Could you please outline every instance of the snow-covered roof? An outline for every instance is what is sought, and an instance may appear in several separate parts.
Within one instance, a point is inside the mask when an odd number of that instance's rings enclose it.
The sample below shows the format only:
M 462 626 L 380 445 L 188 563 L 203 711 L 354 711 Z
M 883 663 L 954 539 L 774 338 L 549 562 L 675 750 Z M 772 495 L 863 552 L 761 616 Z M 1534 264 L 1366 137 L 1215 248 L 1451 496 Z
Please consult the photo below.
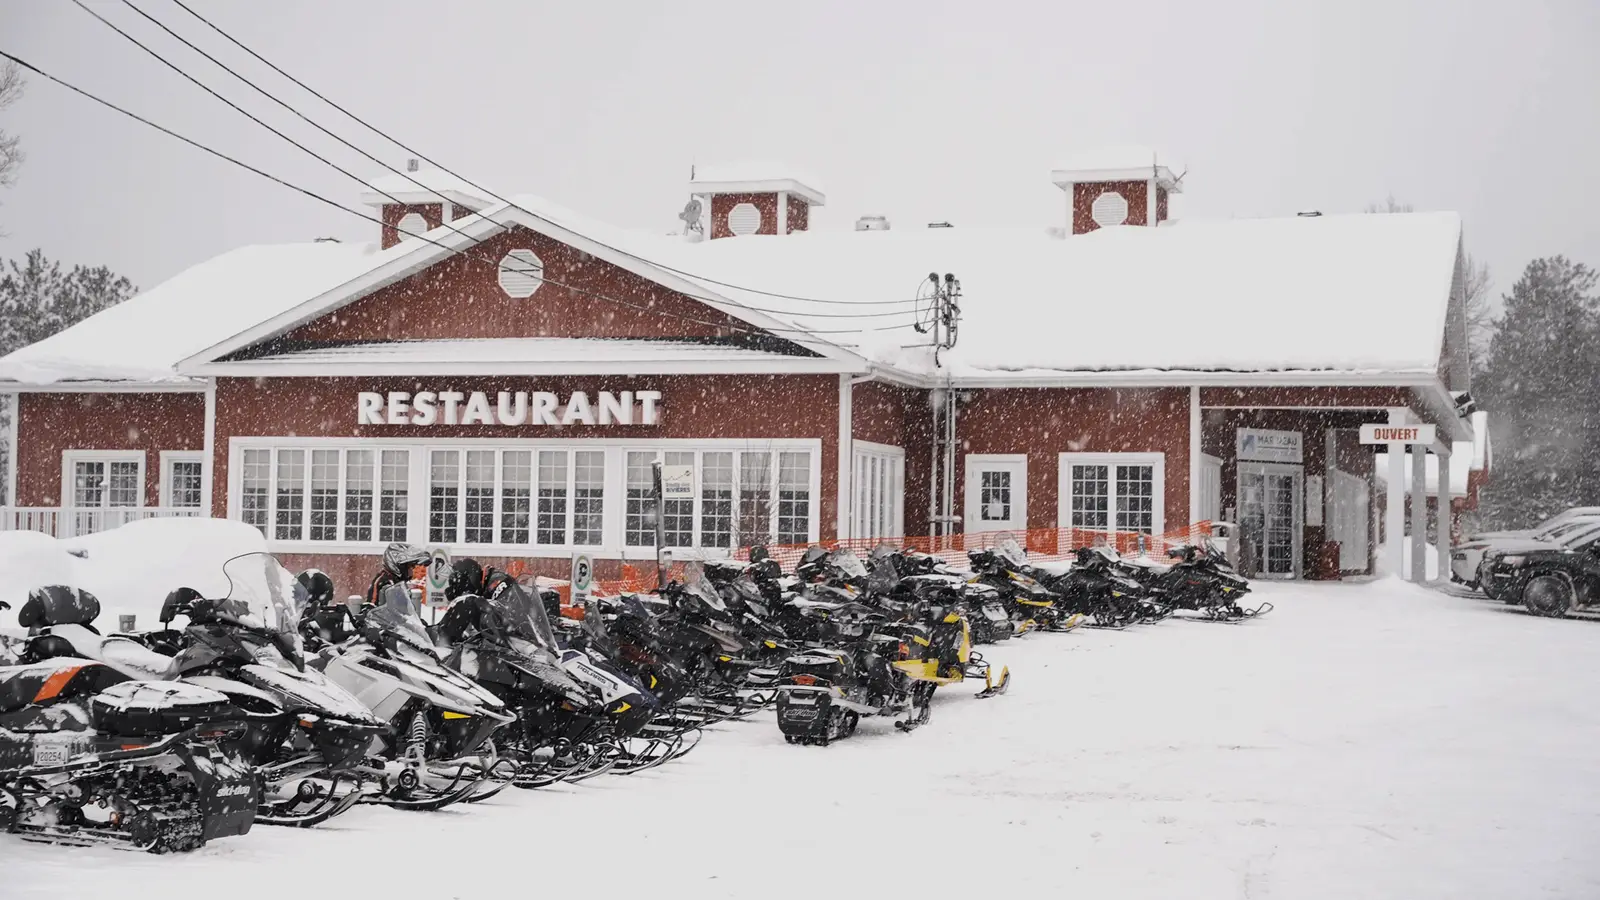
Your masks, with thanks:
M 801 171 L 782 162 L 768 161 L 745 161 L 695 166 L 689 185 L 691 193 L 726 193 L 780 191 L 790 191 L 805 197 L 813 206 L 824 206 L 825 197 L 821 181 L 812 174 Z
M 685 363 L 694 362 L 698 371 L 719 367 L 728 372 L 758 372 L 798 361 L 789 355 L 744 347 L 687 340 L 665 340 L 531 337 L 377 342 L 342 344 L 298 348 L 227 365 L 240 374 L 272 374 L 274 370 L 311 365 L 332 375 L 391 374 L 400 369 L 430 374 L 655 374 L 676 370 Z
M 399 201 L 409 204 L 449 201 L 474 209 L 481 209 L 496 202 L 485 192 L 463 178 L 433 167 L 424 167 L 415 172 L 388 174 L 367 179 L 367 184 L 373 189 L 360 194 L 363 204 L 378 206 Z
M 936 373 L 927 337 L 912 330 L 919 287 L 929 272 L 954 273 L 963 283 L 959 337 L 938 371 L 976 385 L 1049 383 L 1053 379 L 1117 372 L 1183 381 L 1183 373 L 1270 373 L 1277 378 L 1425 381 L 1436 374 L 1461 223 L 1453 213 L 1426 213 L 1186 222 L 1157 228 L 1115 227 L 1061 239 L 1038 229 L 917 229 L 883 232 L 821 231 L 698 242 L 616 228 L 532 196 L 518 195 L 514 207 L 498 205 L 430 232 L 430 241 L 468 247 L 459 230 L 479 229 L 485 236 L 510 223 L 532 227 L 828 356 L 922 379 Z M 72 379 L 174 380 L 177 364 L 244 339 L 271 322 L 277 334 L 430 264 L 448 250 L 414 239 L 380 252 L 368 245 L 326 243 L 244 248 L 211 259 L 104 313 L 0 360 L 0 378 L 35 384 Z
M 1149 147 L 1126 145 L 1084 149 L 1057 161 L 1052 170 L 1053 181 L 1059 185 L 1070 183 L 1132 179 L 1145 180 L 1155 177 L 1173 192 L 1181 192 L 1181 183 L 1177 181 L 1174 171 L 1182 172 L 1184 168 L 1174 160 Z

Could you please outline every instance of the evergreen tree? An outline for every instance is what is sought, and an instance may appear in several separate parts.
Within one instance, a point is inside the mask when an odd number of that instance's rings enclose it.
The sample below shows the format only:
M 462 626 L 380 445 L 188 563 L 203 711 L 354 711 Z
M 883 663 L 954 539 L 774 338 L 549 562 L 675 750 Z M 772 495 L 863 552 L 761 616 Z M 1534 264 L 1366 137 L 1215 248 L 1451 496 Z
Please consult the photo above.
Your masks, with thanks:
M 75 266 L 63 274 L 60 264 L 46 259 L 41 250 L 35 249 L 21 263 L 10 259 L 0 266 L 0 356 L 44 339 L 132 296 L 137 291 L 129 280 L 112 272 L 106 267 Z M 0 434 L 9 433 L 10 403 L 8 398 L 0 397 Z M 0 441 L 0 473 L 9 472 L 11 448 Z M 4 494 L 6 479 L 0 477 L 0 504 L 11 502 Z
M 1483 497 L 1485 520 L 1499 527 L 1523 527 L 1568 506 L 1600 504 L 1600 388 L 1600 327 L 1595 322 L 1600 303 L 1595 293 L 1600 273 L 1559 256 L 1531 261 L 1504 301 L 1504 314 L 1494 331 L 1477 394 L 1491 418 L 1497 452 L 1494 471 Z

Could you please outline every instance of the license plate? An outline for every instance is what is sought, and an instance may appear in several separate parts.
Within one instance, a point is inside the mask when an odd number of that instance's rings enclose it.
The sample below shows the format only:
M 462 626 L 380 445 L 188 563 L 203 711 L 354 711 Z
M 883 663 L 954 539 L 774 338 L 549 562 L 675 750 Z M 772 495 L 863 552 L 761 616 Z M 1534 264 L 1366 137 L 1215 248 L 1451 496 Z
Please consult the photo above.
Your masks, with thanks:
M 783 716 L 786 720 L 807 721 L 816 719 L 817 711 L 813 708 L 789 708 L 784 711 Z
M 71 755 L 71 746 L 65 743 L 55 742 L 37 742 L 34 747 L 33 760 L 34 764 L 40 766 L 59 766 L 67 763 Z

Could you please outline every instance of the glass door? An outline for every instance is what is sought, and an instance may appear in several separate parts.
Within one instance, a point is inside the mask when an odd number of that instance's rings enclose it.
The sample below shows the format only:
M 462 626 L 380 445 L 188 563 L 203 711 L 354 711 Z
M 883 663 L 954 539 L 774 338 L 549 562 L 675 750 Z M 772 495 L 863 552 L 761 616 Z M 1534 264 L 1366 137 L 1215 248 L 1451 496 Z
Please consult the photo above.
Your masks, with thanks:
M 1303 474 L 1301 466 L 1247 462 L 1240 462 L 1239 467 L 1239 484 L 1241 539 L 1249 544 L 1258 577 L 1288 579 L 1299 578 L 1301 563 L 1301 536 L 1303 532 Z

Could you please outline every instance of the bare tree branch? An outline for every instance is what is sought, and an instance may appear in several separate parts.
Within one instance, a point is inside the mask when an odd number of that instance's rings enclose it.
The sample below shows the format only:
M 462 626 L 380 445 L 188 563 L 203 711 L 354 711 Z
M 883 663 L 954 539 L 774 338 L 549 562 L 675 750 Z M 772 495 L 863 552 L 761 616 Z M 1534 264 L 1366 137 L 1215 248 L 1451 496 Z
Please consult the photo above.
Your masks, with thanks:
M 1464 255 L 1464 267 L 1465 275 L 1462 287 L 1467 325 L 1469 356 L 1475 366 L 1481 366 L 1487 358 L 1489 346 L 1495 327 L 1495 319 L 1491 295 L 1492 280 L 1487 263 L 1481 262 L 1469 252 Z
M 1415 211 L 1412 204 L 1399 202 L 1391 193 L 1382 202 L 1369 204 L 1363 209 L 1363 213 L 1410 213 Z
M 20 137 L 0 128 L 0 187 L 8 187 L 15 183 L 17 170 L 21 167 L 25 157 L 20 147 Z M 0 64 L 0 111 L 3 111 L 21 97 L 25 84 L 21 68 L 15 63 L 7 61 Z M 5 235 L 4 229 L 0 229 L 0 237 Z

